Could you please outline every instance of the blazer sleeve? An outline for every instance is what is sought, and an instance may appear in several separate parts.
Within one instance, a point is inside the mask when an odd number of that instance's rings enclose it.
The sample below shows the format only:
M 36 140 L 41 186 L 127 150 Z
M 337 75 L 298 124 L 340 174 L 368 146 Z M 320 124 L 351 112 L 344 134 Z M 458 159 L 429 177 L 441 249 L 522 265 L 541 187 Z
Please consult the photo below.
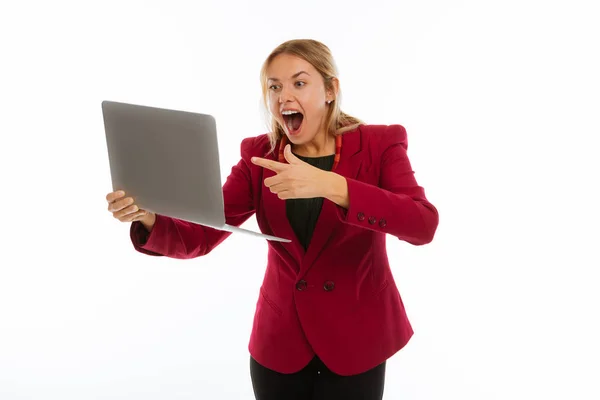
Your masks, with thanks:
M 381 145 L 379 153 L 381 162 L 379 184 L 374 185 L 346 177 L 348 187 L 349 203 L 349 208 L 341 214 L 343 221 L 349 224 L 380 232 L 388 233 L 398 238 L 414 245 L 422 245 L 431 242 L 437 229 L 439 218 L 437 209 L 427 200 L 423 188 L 419 186 L 416 180 L 406 151 L 407 145 L 405 128 L 400 125 L 389 125 L 379 140 Z
M 180 259 L 190 259 L 208 254 L 218 245 L 231 235 L 231 232 L 222 231 L 178 219 L 157 214 L 155 224 L 150 234 L 140 222 L 132 222 L 130 230 L 130 237 L 134 247 L 139 252 L 154 256 L 163 256 Z M 247 161 L 250 157 L 246 155 L 253 145 L 253 137 L 242 140 L 241 150 L 242 158 L 232 169 L 223 186 L 223 194 L 226 223 L 233 226 L 239 226 L 255 213 L 250 171 Z

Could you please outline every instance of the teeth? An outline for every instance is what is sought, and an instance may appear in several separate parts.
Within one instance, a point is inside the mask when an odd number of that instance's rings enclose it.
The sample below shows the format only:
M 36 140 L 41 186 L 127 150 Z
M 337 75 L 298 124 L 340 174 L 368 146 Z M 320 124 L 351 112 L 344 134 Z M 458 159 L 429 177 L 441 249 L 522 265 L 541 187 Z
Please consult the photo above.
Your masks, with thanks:
M 282 115 L 290 115 L 299 113 L 298 111 L 292 110 L 284 110 L 286 111 L 282 111 Z

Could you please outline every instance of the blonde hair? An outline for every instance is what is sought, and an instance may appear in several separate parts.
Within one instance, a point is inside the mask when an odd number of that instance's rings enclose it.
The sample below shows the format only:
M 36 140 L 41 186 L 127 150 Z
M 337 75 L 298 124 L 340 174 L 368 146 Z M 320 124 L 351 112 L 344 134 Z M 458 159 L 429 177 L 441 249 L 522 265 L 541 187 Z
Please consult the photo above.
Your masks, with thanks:
M 268 101 L 268 83 L 267 70 L 270 64 L 278 55 L 285 54 L 293 55 L 303 59 L 309 63 L 321 74 L 326 90 L 334 90 L 332 79 L 337 78 L 338 72 L 330 49 L 325 45 L 315 40 L 307 39 L 297 39 L 284 42 L 274 49 L 264 62 L 260 74 L 263 99 L 264 106 L 267 111 L 269 110 Z M 348 131 L 353 130 L 364 122 L 341 111 L 340 106 L 340 92 L 331 104 L 325 122 L 328 132 L 333 135 L 338 135 Z M 274 116 L 270 115 L 270 126 L 271 132 L 269 133 L 270 149 L 269 154 L 273 151 L 281 137 L 285 134 L 284 129 Z

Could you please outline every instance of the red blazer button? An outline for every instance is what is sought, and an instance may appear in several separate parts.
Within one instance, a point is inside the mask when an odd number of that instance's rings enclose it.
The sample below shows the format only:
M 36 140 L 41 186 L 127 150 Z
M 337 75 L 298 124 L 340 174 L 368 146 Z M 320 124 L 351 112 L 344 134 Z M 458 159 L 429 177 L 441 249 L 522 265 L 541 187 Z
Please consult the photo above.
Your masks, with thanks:
M 359 221 L 363 221 L 365 218 L 365 217 L 364 213 L 360 212 L 357 214 L 357 218 Z
M 333 281 L 326 281 L 324 285 L 324 290 L 327 291 L 332 291 L 334 289 L 335 285 Z
M 307 282 L 304 280 L 300 280 L 300 281 L 296 283 L 296 288 L 298 291 L 302 291 L 306 289 L 307 287 Z
M 374 217 L 369 217 L 369 224 L 373 225 L 374 224 L 377 222 L 376 218 Z
M 380 227 L 382 228 L 386 227 L 387 223 L 387 221 L 386 220 L 382 218 L 379 222 Z

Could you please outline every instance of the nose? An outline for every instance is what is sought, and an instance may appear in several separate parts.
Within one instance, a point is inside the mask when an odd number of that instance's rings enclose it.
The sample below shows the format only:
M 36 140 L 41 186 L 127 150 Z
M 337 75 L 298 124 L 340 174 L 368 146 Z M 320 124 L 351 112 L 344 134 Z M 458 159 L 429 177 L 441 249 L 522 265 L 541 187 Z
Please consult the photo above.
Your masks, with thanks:
M 280 92 L 279 101 L 281 103 L 285 103 L 290 101 L 293 100 L 291 93 L 286 88 L 282 87 Z

